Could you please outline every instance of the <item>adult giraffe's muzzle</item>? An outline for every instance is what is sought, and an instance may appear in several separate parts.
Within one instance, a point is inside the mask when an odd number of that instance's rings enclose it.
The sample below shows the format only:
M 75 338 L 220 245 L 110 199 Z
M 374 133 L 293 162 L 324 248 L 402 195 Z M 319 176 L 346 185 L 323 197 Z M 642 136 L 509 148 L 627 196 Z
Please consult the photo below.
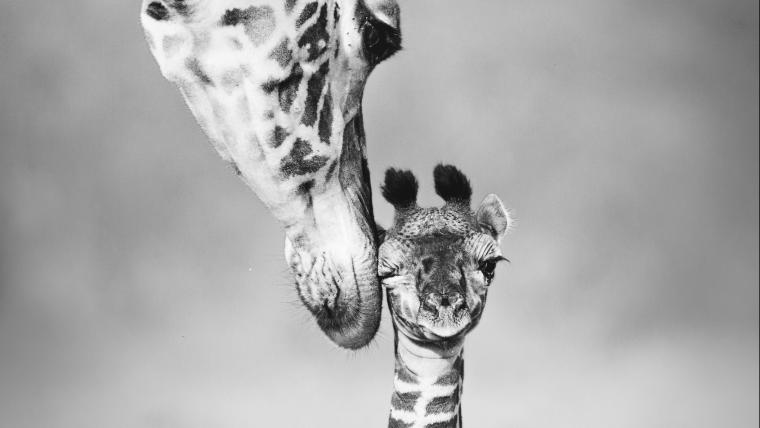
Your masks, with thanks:
M 342 151 L 337 171 L 325 183 L 323 189 L 312 189 L 310 195 L 310 209 L 305 211 L 306 216 L 286 229 L 285 255 L 296 281 L 297 291 L 302 301 L 315 317 L 319 326 L 331 340 L 342 347 L 354 349 L 364 346 L 374 337 L 380 322 L 382 296 L 377 273 L 377 242 L 371 198 L 371 187 L 365 152 L 365 144 L 361 111 L 344 127 Z
M 372 269 L 375 265 L 375 250 L 368 250 L 366 256 L 354 260 L 351 248 L 339 249 L 333 247 L 320 254 L 315 255 L 309 252 L 296 252 L 288 238 L 286 244 L 286 254 L 295 277 L 298 294 L 304 304 L 315 317 L 319 326 L 328 337 L 342 348 L 357 349 L 363 347 L 374 337 L 380 322 L 381 304 L 381 295 L 376 274 Z

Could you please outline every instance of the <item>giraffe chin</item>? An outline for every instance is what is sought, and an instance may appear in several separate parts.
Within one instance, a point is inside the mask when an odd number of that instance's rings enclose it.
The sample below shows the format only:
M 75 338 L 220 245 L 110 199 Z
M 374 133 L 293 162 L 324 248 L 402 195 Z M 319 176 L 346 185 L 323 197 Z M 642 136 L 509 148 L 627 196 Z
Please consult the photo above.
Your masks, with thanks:
M 374 337 L 379 327 L 382 301 L 379 290 L 377 278 L 368 278 L 358 279 L 356 275 L 349 275 L 349 279 L 344 279 L 339 287 L 334 281 L 331 288 L 338 290 L 332 301 L 326 299 L 321 302 L 302 300 L 314 316 L 319 326 L 329 339 L 341 347 L 349 349 L 358 349 L 367 345 Z
M 456 311 L 439 308 L 437 315 L 427 311 L 421 311 L 418 316 L 417 322 L 422 332 L 428 340 L 438 340 L 449 339 L 464 335 L 468 331 L 472 321 L 469 311 L 465 307 Z
M 338 346 L 349 349 L 358 349 L 367 345 L 373 338 L 379 327 L 381 310 L 381 303 L 379 282 L 374 269 L 375 264 L 372 258 L 365 262 L 355 262 L 339 263 L 340 257 L 325 252 L 314 258 L 308 253 L 299 253 L 286 243 L 286 254 L 296 281 L 296 288 L 300 299 L 315 318 L 320 329 Z

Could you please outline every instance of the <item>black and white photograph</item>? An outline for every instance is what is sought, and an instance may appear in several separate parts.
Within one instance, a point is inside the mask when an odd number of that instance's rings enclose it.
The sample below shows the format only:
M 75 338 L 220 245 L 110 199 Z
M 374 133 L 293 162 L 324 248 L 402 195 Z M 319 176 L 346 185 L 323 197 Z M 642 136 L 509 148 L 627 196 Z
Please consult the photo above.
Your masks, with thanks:
M 0 5 L 0 428 L 756 428 L 760 423 L 760 177 L 758 1 L 752 0 L 466 0 L 73 0 L 54 2 L 4 0 Z

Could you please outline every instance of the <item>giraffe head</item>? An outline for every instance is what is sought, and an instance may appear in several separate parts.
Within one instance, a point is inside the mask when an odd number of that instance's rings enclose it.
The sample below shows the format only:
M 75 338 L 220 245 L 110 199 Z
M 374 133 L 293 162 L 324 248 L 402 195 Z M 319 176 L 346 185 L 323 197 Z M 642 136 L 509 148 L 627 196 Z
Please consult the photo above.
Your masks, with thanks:
M 472 190 L 468 179 L 454 166 L 439 165 L 434 169 L 435 190 L 446 202 L 441 208 L 420 208 L 416 203 L 418 184 L 412 172 L 389 169 L 386 174 L 382 195 L 396 208 L 393 226 L 387 232 L 379 251 L 379 274 L 386 286 L 391 314 L 397 330 L 412 340 L 423 342 L 453 341 L 460 339 L 478 323 L 483 311 L 489 286 L 497 263 L 504 260 L 499 247 L 500 240 L 510 227 L 512 221 L 499 198 L 493 194 L 488 195 L 473 214 L 470 207 Z
M 141 18 L 149 45 L 166 79 L 176 83 L 197 120 L 218 152 L 253 190 L 285 228 L 285 257 L 294 275 L 299 296 L 323 330 L 335 343 L 348 348 L 360 348 L 372 339 L 380 322 L 381 296 L 377 275 L 376 231 L 374 224 L 361 109 L 361 100 L 366 79 L 375 66 L 400 49 L 399 10 L 395 0 L 144 0 Z

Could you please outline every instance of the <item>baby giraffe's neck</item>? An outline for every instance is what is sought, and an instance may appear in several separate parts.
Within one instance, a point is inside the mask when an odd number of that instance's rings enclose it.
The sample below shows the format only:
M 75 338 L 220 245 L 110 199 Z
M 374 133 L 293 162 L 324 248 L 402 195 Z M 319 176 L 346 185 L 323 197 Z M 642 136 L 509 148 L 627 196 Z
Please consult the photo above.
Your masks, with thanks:
M 461 428 L 461 413 L 460 400 L 463 378 L 463 339 L 459 339 L 456 343 L 426 343 L 414 342 L 403 334 L 396 331 L 394 392 L 392 396 L 389 423 L 389 428 Z

